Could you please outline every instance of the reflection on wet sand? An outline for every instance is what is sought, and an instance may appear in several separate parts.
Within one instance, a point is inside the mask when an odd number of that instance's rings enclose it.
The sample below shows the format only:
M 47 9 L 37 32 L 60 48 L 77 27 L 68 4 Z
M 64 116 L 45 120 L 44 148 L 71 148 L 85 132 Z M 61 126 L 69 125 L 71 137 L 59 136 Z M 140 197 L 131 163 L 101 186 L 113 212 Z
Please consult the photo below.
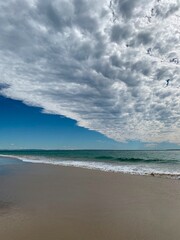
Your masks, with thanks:
M 0 216 L 2 214 L 6 214 L 7 213 L 12 209 L 13 203 L 6 201 L 1 201 L 0 199 Z

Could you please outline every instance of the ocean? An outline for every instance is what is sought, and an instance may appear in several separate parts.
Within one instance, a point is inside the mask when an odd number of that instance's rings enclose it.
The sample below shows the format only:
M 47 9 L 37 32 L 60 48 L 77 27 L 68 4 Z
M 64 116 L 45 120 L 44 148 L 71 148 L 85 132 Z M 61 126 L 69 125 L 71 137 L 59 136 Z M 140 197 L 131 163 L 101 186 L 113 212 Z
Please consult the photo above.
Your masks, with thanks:
M 0 165 L 12 164 L 16 164 L 22 162 L 40 163 L 57 165 L 66 166 L 70 166 L 91 169 L 95 169 L 103 171 L 107 171 L 125 173 L 135 174 L 140 175 L 156 175 L 160 176 L 173 178 L 180 179 L 180 150 L 150 151 L 139 151 L 117 150 L 16 150 L 14 151 L 0 151 Z

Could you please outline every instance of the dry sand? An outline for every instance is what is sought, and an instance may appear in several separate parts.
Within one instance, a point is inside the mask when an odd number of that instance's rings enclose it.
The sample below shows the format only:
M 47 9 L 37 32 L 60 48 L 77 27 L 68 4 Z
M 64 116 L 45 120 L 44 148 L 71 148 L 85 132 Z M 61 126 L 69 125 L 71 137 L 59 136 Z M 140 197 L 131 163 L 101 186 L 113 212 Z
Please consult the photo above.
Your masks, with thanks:
M 0 181 L 0 240 L 112 240 L 176 240 L 180 239 L 180 182 L 177 180 L 165 179 L 154 177 L 134 176 L 116 173 L 107 173 L 98 171 L 68 167 L 53 166 L 40 164 L 22 164 L 7 168 L 5 174 L 1 170 Z

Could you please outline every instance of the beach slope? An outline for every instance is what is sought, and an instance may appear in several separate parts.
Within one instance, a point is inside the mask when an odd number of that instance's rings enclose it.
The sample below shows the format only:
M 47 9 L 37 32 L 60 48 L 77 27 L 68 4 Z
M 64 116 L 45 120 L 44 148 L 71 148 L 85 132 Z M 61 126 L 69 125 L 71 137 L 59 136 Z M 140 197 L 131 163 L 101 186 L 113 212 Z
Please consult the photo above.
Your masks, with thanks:
M 166 179 L 156 177 L 136 176 L 125 174 L 105 172 L 70 167 L 54 166 L 42 164 L 33 164 L 28 163 L 18 165 L 10 166 L 0 173 L 0 239 L 7 240 L 69 240 L 111 240 L 109 239 L 118 240 L 175 240 L 180 239 L 180 183 L 178 180 Z

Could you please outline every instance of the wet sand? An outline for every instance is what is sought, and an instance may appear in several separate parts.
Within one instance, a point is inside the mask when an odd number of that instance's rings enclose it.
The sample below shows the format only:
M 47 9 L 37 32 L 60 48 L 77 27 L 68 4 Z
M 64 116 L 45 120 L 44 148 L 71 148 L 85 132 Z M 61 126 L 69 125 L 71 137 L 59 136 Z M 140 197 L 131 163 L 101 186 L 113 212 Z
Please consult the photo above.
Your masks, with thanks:
M 53 166 L 40 164 L 22 164 L 18 165 L 10 166 L 6 170 L 6 174 L 0 174 L 0 239 L 5 240 L 86 240 L 154 240 L 180 240 L 180 181 L 153 177 L 137 176 L 115 173 L 109 173 L 92 170 L 68 167 Z

